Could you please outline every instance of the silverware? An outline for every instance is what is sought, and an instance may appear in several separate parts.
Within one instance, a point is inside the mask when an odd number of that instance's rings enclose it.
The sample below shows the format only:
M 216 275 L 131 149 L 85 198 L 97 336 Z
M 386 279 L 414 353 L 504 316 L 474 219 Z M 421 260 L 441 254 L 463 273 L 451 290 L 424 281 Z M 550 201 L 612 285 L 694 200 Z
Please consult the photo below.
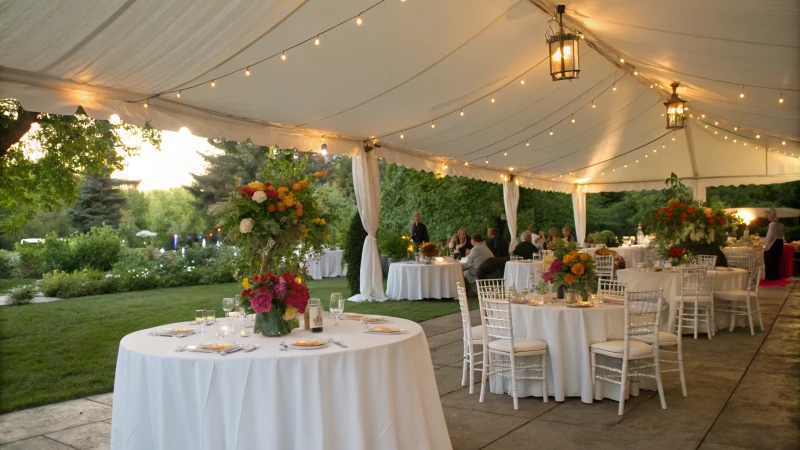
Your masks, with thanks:
M 243 351 L 247 352 L 250 352 L 259 348 L 260 348 L 260 345 L 258 345 L 252 344 L 254 345 L 250 345 L 249 348 L 248 348 Z
M 337 341 L 329 337 L 328 342 L 336 345 L 343 348 L 347 348 L 347 345 L 339 341 Z
M 222 356 L 224 356 L 230 353 L 233 353 L 238 351 L 242 349 L 242 347 L 240 346 L 234 346 L 236 347 L 231 347 L 220 352 L 218 353 Z
M 182 352 L 186 350 L 187 348 L 187 346 L 183 345 L 185 346 L 180 346 L 175 349 L 175 352 Z
M 282 341 L 279 343 L 280 349 L 280 351 L 288 351 L 288 347 L 286 343 Z

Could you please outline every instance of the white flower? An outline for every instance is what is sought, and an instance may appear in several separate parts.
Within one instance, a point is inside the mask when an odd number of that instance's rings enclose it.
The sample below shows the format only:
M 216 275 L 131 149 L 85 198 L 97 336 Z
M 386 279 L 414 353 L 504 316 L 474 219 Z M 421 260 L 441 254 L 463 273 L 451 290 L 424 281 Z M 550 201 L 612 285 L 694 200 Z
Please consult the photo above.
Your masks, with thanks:
M 250 218 L 244 218 L 240 223 L 240 232 L 244 233 L 248 233 L 252 231 L 254 227 L 254 220 Z
M 263 203 L 267 198 L 267 194 L 263 191 L 256 191 L 252 197 L 253 200 L 258 203 Z

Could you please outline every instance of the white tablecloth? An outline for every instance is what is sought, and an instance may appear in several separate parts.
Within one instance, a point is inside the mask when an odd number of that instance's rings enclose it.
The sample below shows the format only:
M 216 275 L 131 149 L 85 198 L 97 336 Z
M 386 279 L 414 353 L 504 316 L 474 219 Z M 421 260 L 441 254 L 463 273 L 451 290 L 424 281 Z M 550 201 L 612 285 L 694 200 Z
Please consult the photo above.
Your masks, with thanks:
M 626 269 L 617 271 L 618 280 L 627 284 L 628 290 L 635 291 L 663 289 L 665 301 L 669 304 L 669 314 L 662 314 L 661 323 L 661 331 L 674 332 L 677 312 L 681 290 L 681 280 L 679 272 L 667 271 L 656 272 L 645 270 Z M 736 289 L 742 289 L 746 287 L 747 273 L 746 269 L 731 269 L 725 268 L 721 270 L 711 270 L 707 273 L 715 277 L 715 290 Z M 727 328 L 730 323 L 730 314 L 720 313 L 715 316 L 717 328 L 722 329 Z M 742 327 L 747 319 L 743 316 L 737 318 L 737 325 Z M 701 323 L 699 329 L 706 330 Z
M 404 262 L 391 264 L 389 270 L 386 294 L 389 299 L 398 300 L 405 299 L 409 300 L 457 298 L 456 282 L 464 283 L 463 272 L 459 263 L 436 262 L 429 265 Z
M 524 289 L 528 288 L 528 278 L 530 273 L 534 273 L 534 278 L 532 281 L 532 287 L 539 283 L 541 276 L 542 261 L 528 261 L 526 262 L 507 262 L 505 266 L 504 275 L 506 286 L 509 287 L 513 286 L 518 292 Z
M 306 269 L 310 277 L 315 280 L 319 280 L 325 278 L 345 276 L 347 272 L 347 268 L 342 266 L 343 250 L 326 250 L 319 259 L 309 258 L 306 263 Z
M 636 246 L 609 248 L 616 252 L 625 260 L 625 268 L 636 268 L 638 263 L 646 263 L 646 254 L 647 248 L 643 246 L 635 245 Z M 594 255 L 596 251 L 600 249 L 600 247 L 584 248 L 581 251 Z
M 393 319 L 392 326 L 408 329 L 408 334 L 382 335 L 363 334 L 360 322 L 343 320 L 338 328 L 326 320 L 323 333 L 316 334 L 297 330 L 282 338 L 268 338 L 256 335 L 245 339 L 263 346 L 250 353 L 239 352 L 225 355 L 173 351 L 178 344 L 198 344 L 215 340 L 212 333 L 181 338 L 147 336 L 148 330 L 138 331 L 123 338 L 120 345 L 116 371 L 112 419 L 111 448 L 153 450 L 192 449 L 434 449 L 451 448 L 426 339 L 420 325 L 403 319 Z M 324 349 L 279 351 L 278 342 L 312 338 L 332 338 L 345 342 L 347 349 L 332 345 Z
M 592 308 L 567 308 L 564 302 L 539 306 L 512 304 L 512 317 L 515 336 L 545 341 L 548 346 L 547 372 L 548 380 L 548 395 L 558 401 L 564 401 L 566 397 L 580 397 L 584 403 L 593 403 L 590 351 L 591 344 L 624 337 L 624 307 L 619 305 L 602 305 Z M 541 380 L 523 380 L 518 382 L 517 389 L 518 397 L 542 396 Z M 610 384 L 606 389 L 605 382 L 598 380 L 597 399 L 608 398 L 619 400 L 619 386 Z M 492 376 L 491 391 L 494 393 L 511 393 L 510 380 Z M 607 360 L 598 360 L 598 363 L 609 364 Z

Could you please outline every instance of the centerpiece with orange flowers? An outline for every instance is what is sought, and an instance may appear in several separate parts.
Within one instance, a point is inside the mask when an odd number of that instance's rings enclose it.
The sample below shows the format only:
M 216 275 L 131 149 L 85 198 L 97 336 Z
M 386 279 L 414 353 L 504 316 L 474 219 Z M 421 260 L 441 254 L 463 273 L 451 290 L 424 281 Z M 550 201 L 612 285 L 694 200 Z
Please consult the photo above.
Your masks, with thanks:
M 597 279 L 595 271 L 596 267 L 593 258 L 590 254 L 578 251 L 577 243 L 569 242 L 559 239 L 552 244 L 554 255 L 548 267 L 543 267 L 542 280 L 553 283 L 555 289 L 563 287 L 566 293 L 567 303 L 573 303 L 578 300 L 585 302 L 589 300 L 589 295 L 597 291 Z
M 424 242 L 420 247 L 420 253 L 427 258 L 427 264 L 432 264 L 434 257 L 438 255 L 439 251 L 439 247 L 433 242 Z
M 254 181 L 243 185 L 239 178 L 229 198 L 209 207 L 209 212 L 216 217 L 227 241 L 240 249 L 243 261 L 239 273 L 243 288 L 240 295 L 240 305 L 257 315 L 254 332 L 266 336 L 275 336 L 289 333 L 298 324 L 294 314 L 304 312 L 310 294 L 305 284 L 305 273 L 301 266 L 309 256 L 322 256 L 324 244 L 330 235 L 327 229 L 330 217 L 324 207 L 318 204 L 313 194 L 313 183 L 327 175 L 324 171 L 306 174 L 306 157 L 295 159 L 291 153 L 275 149 L 263 174 L 265 181 Z

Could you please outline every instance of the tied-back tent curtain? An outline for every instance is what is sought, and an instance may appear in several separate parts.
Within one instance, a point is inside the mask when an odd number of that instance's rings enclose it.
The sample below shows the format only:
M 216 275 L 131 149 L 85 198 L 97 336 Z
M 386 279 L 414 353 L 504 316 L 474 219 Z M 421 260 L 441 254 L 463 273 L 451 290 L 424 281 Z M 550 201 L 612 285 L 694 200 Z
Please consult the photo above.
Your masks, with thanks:
M 511 254 L 519 242 L 517 238 L 517 212 L 520 193 L 519 192 L 519 186 L 514 182 L 510 181 L 503 185 L 503 191 L 505 212 L 508 224 L 509 231 L 511 236 L 509 251 Z
M 577 242 L 582 244 L 586 236 L 586 193 L 582 186 L 578 184 L 572 194 L 574 216 L 575 228 L 575 234 Z
M 354 188 L 356 197 L 358 211 L 364 228 L 367 233 L 362 251 L 360 274 L 360 293 L 350 298 L 351 301 L 385 301 L 386 297 L 383 292 L 382 274 L 377 242 L 377 234 L 381 204 L 380 179 L 377 157 L 374 152 L 367 152 L 362 147 L 352 159 Z

